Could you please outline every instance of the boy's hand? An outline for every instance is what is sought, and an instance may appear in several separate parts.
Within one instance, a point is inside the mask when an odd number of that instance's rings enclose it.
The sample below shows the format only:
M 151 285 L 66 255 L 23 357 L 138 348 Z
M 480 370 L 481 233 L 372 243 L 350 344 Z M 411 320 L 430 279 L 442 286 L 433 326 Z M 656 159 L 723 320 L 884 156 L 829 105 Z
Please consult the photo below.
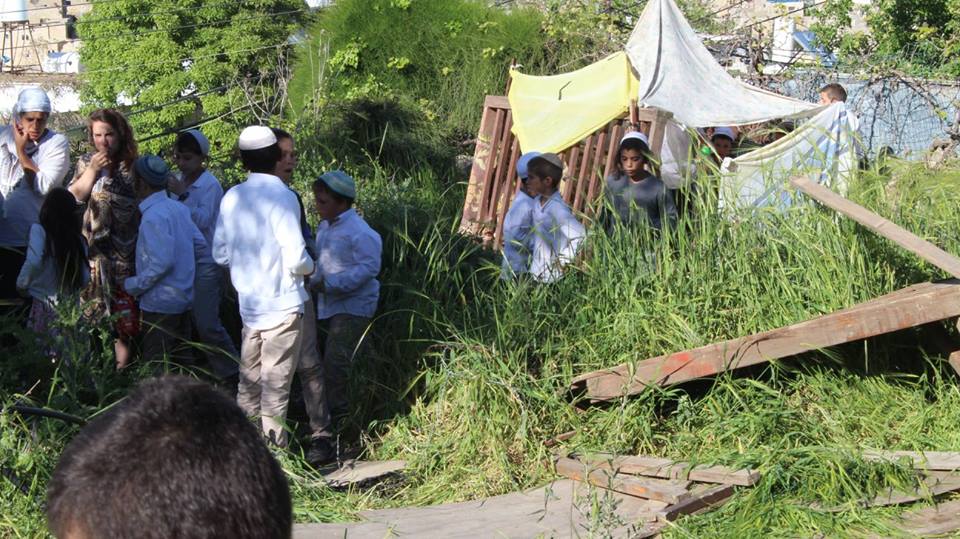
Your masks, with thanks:
M 176 195 L 182 195 L 186 191 L 186 187 L 184 183 L 180 180 L 173 176 L 171 176 L 168 181 L 167 187 L 168 191 Z

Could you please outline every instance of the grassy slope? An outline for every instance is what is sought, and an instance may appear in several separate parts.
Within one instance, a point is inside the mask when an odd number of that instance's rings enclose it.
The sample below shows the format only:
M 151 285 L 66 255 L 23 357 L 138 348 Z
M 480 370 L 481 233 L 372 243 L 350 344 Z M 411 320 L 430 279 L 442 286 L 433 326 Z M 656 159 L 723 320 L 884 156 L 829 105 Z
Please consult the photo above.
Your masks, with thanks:
M 909 479 L 902 468 L 863 463 L 855 454 L 863 446 L 897 449 L 956 449 L 960 396 L 955 382 L 934 359 L 926 362 L 908 333 L 752 371 L 749 377 L 721 377 L 716 383 L 654 392 L 578 415 L 561 394 L 569 378 L 584 371 L 785 324 L 837 309 L 940 274 L 847 221 L 815 208 L 801 208 L 784 215 L 762 215 L 735 222 L 708 215 L 692 233 L 657 245 L 634 235 L 592 237 L 590 261 L 552 288 L 498 284 L 496 261 L 453 233 L 462 189 L 449 189 L 428 170 L 397 179 L 380 170 L 363 178 L 361 199 L 364 212 L 384 236 L 385 274 L 375 353 L 363 367 L 357 424 L 365 429 L 372 458 L 405 458 L 410 464 L 409 482 L 397 490 L 346 494 L 330 493 L 294 456 L 281 455 L 292 480 L 298 521 L 345 519 L 364 508 L 445 502 L 501 493 L 537 484 L 551 477 L 541 440 L 574 428 L 580 432 L 565 447 L 648 453 L 708 462 L 756 466 L 765 473 L 762 483 L 717 512 L 683 520 L 669 532 L 674 537 L 847 535 L 866 529 L 882 532 L 882 519 L 895 510 L 860 510 L 849 502 L 887 485 L 904 485 Z M 32 482 L 32 501 L 0 482 L 0 535 L 33 536 L 43 532 L 39 506 L 44 484 L 62 444 L 73 431 L 44 420 L 25 426 L 7 414 L 0 416 L 0 458 Z M 887 187 L 882 177 L 868 177 L 851 196 L 959 253 L 954 231 L 960 173 L 927 174 L 911 169 L 898 172 L 896 188 Z M 77 381 L 62 381 L 33 399 L 85 416 L 119 396 L 132 380 L 105 374 L 103 365 L 89 365 Z M 812 501 L 851 506 L 838 515 L 822 514 L 806 507 Z M 5 373 L 2 380 L 5 393 L 22 386 Z M 97 391 L 80 399 L 75 392 L 94 383 Z M 39 361 L 26 350 L 17 361 Z

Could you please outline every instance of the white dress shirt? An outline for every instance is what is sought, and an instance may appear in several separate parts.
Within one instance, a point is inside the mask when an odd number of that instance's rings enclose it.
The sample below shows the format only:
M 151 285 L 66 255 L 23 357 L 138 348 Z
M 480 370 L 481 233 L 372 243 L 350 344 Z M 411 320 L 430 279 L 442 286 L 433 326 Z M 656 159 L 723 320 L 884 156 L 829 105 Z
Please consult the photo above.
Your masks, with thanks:
M 0 130 L 0 205 L 3 210 L 0 214 L 0 246 L 26 247 L 31 225 L 38 222 L 40 209 L 45 195 L 54 187 L 61 186 L 70 166 L 70 152 L 68 139 L 63 135 L 47 130 L 36 144 L 28 140 L 25 150 L 40 170 L 31 182 L 26 179 L 18 157 L 11 125 Z
M 16 285 L 18 289 L 27 290 L 32 298 L 47 301 L 53 305 L 57 304 L 63 277 L 58 269 L 55 257 L 51 255 L 45 255 L 46 247 L 46 231 L 40 224 L 33 224 L 29 231 L 29 242 L 27 248 L 25 261 L 18 276 Z M 82 282 L 84 285 L 89 282 L 90 274 L 89 267 L 85 259 L 78 262 L 83 276 Z
M 194 223 L 200 231 L 210 247 L 213 243 L 213 238 L 223 192 L 221 185 L 217 178 L 206 170 L 187 188 L 182 195 L 175 195 L 171 193 L 170 197 L 181 201 L 190 211 L 190 215 Z M 205 263 L 214 263 L 211 252 L 207 250 L 197 261 L 198 264 Z
M 380 273 L 382 254 L 382 238 L 351 208 L 336 218 L 332 223 L 325 220 L 319 224 L 316 236 L 318 259 L 316 272 L 311 276 L 311 283 L 323 283 L 317 298 L 317 316 L 320 321 L 341 313 L 364 317 L 372 317 L 376 310 L 379 297 L 380 284 L 376 277 Z
M 518 191 L 510 207 L 504 220 L 503 231 L 504 242 L 503 247 L 502 278 L 507 279 L 529 271 L 533 246 L 533 238 L 531 234 L 533 219 L 534 199 L 522 191 Z
M 292 313 L 303 312 L 303 305 L 309 297 L 302 278 L 313 271 L 314 263 L 307 253 L 300 226 L 300 211 L 296 196 L 278 177 L 269 174 L 251 173 L 246 181 L 228 190 L 223 196 L 214 236 L 213 257 L 218 264 L 229 267 L 232 282 L 238 293 L 240 312 L 244 325 L 254 329 L 269 329 L 277 326 Z
M 576 218 L 557 190 L 542 204 L 543 199 L 541 195 L 535 199 L 533 214 L 533 229 L 534 245 L 530 271 L 536 280 L 542 282 L 553 282 L 562 277 L 562 267 L 573 261 L 579 246 L 586 234 L 583 226 Z
M 191 309 L 194 295 L 193 289 L 197 258 L 206 248 L 206 241 L 191 219 L 189 210 L 183 205 L 168 198 L 166 191 L 159 191 L 150 195 L 138 205 L 142 214 L 138 234 L 136 250 L 136 275 L 125 280 L 124 287 L 127 292 L 139 297 L 142 311 L 165 314 L 179 314 Z

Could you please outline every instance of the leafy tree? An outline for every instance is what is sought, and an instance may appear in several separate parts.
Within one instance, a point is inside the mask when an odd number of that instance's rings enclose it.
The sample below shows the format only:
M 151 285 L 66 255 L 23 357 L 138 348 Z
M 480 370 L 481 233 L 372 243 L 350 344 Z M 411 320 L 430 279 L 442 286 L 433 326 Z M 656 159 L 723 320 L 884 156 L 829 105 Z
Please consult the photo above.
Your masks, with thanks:
M 112 0 L 96 2 L 92 11 L 78 21 L 78 31 L 82 40 L 81 59 L 86 70 L 80 96 L 88 109 L 129 105 L 133 112 L 130 119 L 145 148 L 154 151 L 173 141 L 171 131 L 200 123 L 211 141 L 212 153 L 232 147 L 239 129 L 256 118 L 257 114 L 276 108 L 277 83 L 284 75 L 283 55 L 288 37 L 302 24 L 307 12 L 303 0 Z

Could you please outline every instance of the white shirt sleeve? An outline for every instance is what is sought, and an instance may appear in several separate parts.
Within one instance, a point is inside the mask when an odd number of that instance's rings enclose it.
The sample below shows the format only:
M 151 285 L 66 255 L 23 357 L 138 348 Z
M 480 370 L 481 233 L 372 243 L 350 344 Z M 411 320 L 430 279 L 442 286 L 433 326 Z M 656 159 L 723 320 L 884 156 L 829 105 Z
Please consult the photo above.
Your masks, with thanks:
M 222 266 L 229 266 L 230 260 L 228 247 L 227 234 L 224 223 L 224 212 L 220 211 L 218 216 L 213 238 L 212 255 L 216 263 Z
M 35 224 L 30 227 L 29 237 L 25 261 L 18 276 L 16 284 L 17 288 L 23 290 L 27 289 L 36 277 L 42 272 L 43 266 L 43 255 L 45 248 L 46 235 L 42 225 Z
M 310 275 L 314 270 L 314 263 L 306 249 L 300 225 L 299 205 L 293 192 L 285 193 L 284 200 L 278 201 L 271 215 L 271 219 L 276 238 L 281 250 L 282 263 L 285 270 L 294 275 Z
M 335 273 L 323 272 L 324 291 L 337 294 L 343 294 L 351 292 L 377 277 L 380 271 L 382 254 L 382 243 L 380 237 L 375 233 L 369 232 L 355 236 L 349 245 L 344 245 L 339 248 L 352 250 L 354 263 L 343 271 Z
M 161 220 L 147 220 L 141 223 L 138 239 L 137 268 L 137 275 L 127 278 L 124 282 L 124 289 L 135 296 L 140 296 L 155 285 L 159 280 L 173 269 L 175 262 L 175 254 L 174 250 L 175 242 L 172 232 Z
M 581 242 L 586 235 L 584 227 L 567 207 L 557 205 L 551 213 L 557 228 L 554 237 L 554 246 L 557 263 L 560 267 L 564 266 L 574 261 Z
M 214 225 L 217 219 L 219 211 L 219 205 L 223 195 L 222 189 L 215 180 L 202 190 L 198 190 L 195 194 L 199 199 L 196 206 L 191 208 L 191 218 L 199 229 L 206 229 Z
M 42 195 L 46 195 L 51 189 L 62 185 L 64 178 L 70 167 L 70 151 L 68 138 L 60 134 L 56 134 L 45 143 L 40 145 L 38 152 L 32 159 L 39 169 L 35 179 L 35 190 Z

